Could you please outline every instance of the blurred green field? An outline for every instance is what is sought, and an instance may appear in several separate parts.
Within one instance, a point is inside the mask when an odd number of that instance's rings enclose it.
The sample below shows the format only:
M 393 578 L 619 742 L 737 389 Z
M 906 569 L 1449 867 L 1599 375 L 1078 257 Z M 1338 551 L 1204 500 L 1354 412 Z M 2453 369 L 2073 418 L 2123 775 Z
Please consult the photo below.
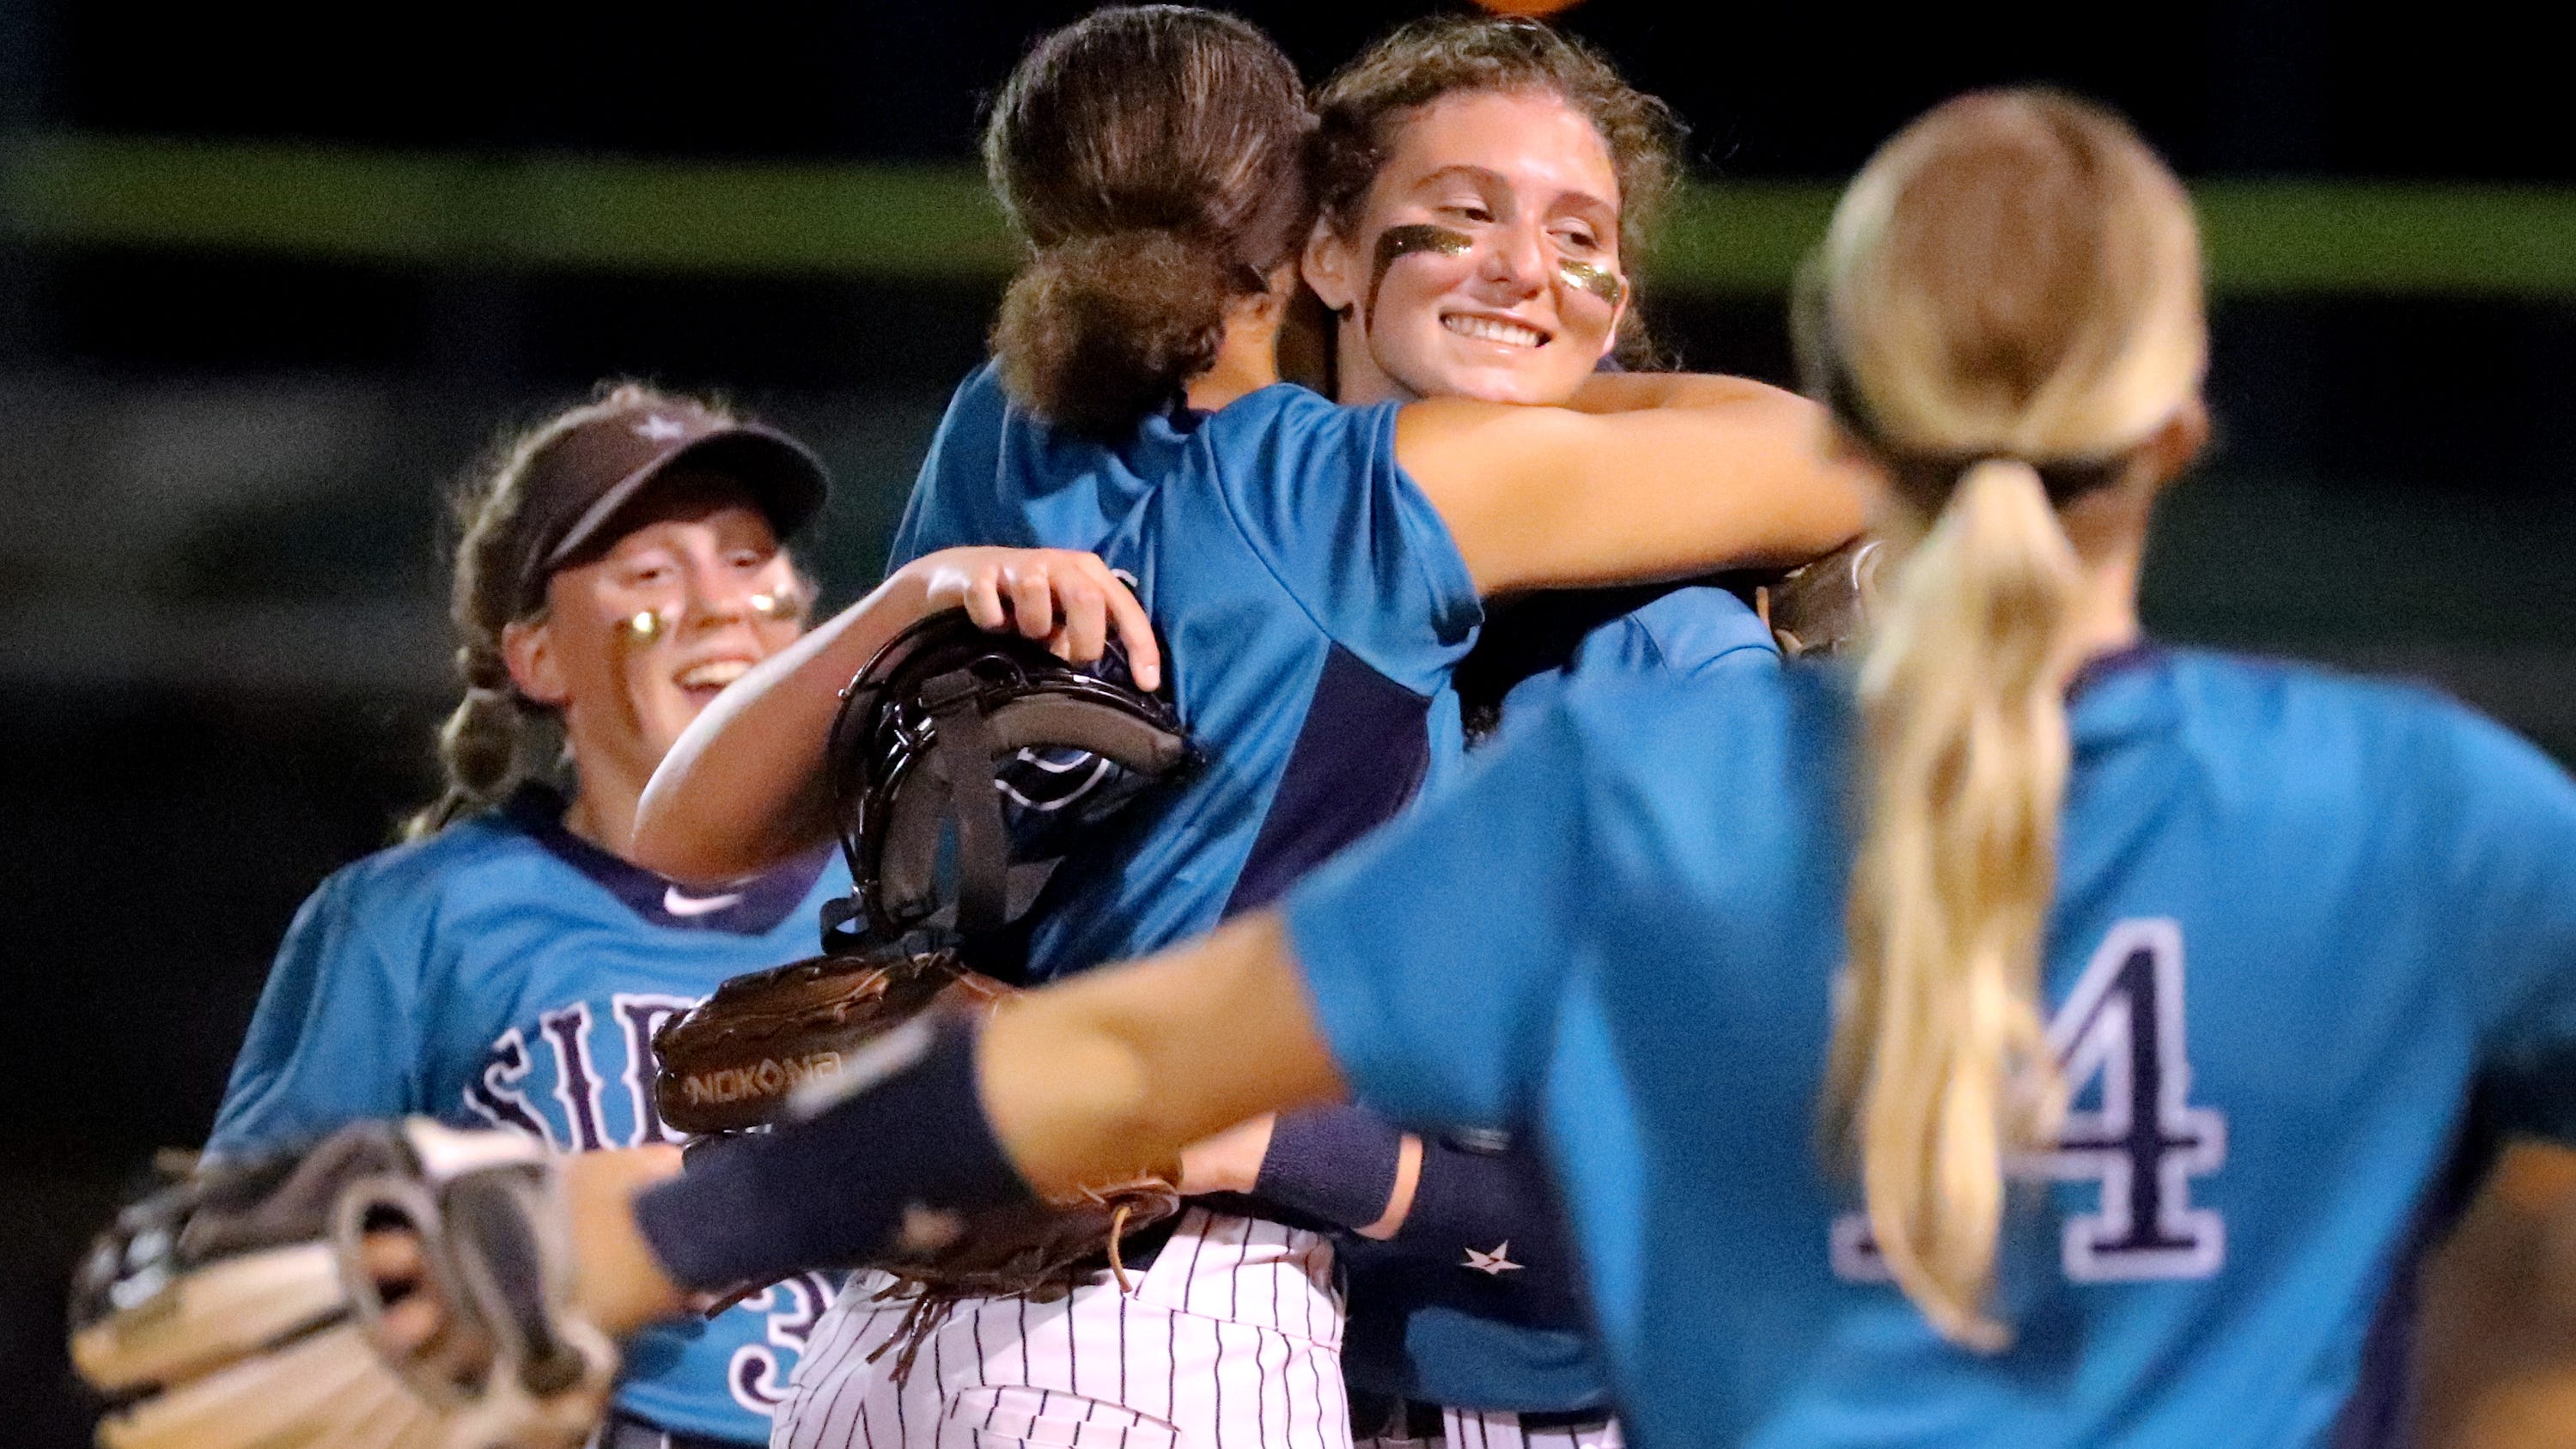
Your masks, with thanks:
M 997 278 L 1009 269 L 1012 246 L 980 177 L 962 166 L 681 162 L 549 154 L 388 153 L 327 146 L 23 132 L 0 138 L 0 218 L 28 244 L 199 247 L 406 265 L 468 264 L 753 276 L 838 275 L 920 280 Z M 2576 297 L 2576 190 L 2527 186 L 2232 180 L 2198 185 L 2213 290 L 2224 296 L 2323 293 Z M 1652 284 L 1685 296 L 1779 292 L 1832 207 L 1834 184 L 1698 180 L 1684 188 L 1652 259 Z

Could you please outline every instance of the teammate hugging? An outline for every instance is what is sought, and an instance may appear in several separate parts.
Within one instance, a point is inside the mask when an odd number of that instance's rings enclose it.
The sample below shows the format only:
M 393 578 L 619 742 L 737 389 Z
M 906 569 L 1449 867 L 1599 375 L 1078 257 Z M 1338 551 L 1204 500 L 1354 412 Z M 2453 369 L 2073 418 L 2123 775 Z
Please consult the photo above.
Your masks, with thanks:
M 984 149 L 996 192 L 1034 250 L 1002 304 L 994 362 L 958 389 L 894 543 L 897 562 L 944 545 L 1003 539 L 1093 551 L 1133 578 L 1167 645 L 1175 707 L 1205 762 L 1102 847 L 1066 859 L 1036 904 L 1016 967 L 1041 982 L 1173 941 L 1264 904 L 1457 766 L 1464 746 L 1450 674 L 1474 638 L 1484 595 L 1558 583 L 1660 577 L 1734 563 L 1802 559 L 1837 545 L 1859 526 L 1856 493 L 1822 452 L 1818 410 L 1779 390 L 1725 377 L 1586 381 L 1619 329 L 1618 178 L 1593 182 L 1585 238 L 1552 232 L 1546 268 L 1519 273 L 1572 321 L 1544 364 L 1558 407 L 1386 392 L 1345 407 L 1278 381 L 1277 340 L 1313 227 L 1304 170 L 1312 119 L 1294 71 L 1265 36 L 1232 17 L 1174 7 L 1104 10 L 1043 40 L 998 97 Z M 870 1278 L 820 1328 L 780 1430 L 788 1445 L 929 1444 L 961 1430 L 1042 1443 L 1107 1434 L 1195 1445 L 1346 1443 L 1332 1230 L 1400 1225 L 1406 1149 L 1388 1129 L 1290 1131 L 1291 1150 L 1272 1153 L 1260 1122 L 1181 1156 L 1190 1210 L 1127 1253 L 1133 1292 L 1105 1273 L 1057 1303 L 998 1297 L 964 1303 L 915 1351 L 900 1283 Z M 686 877 L 762 858 L 741 848 L 766 814 L 809 789 L 813 709 L 846 679 L 819 670 L 772 678 L 655 782 L 697 808 L 650 812 L 645 858 Z M 1378 270 L 1370 285 L 1430 295 L 1428 254 Z M 1556 106 L 1596 164 L 1604 145 L 1587 116 Z M 1386 310 L 1446 338 L 1423 300 Z M 723 760 L 738 788 L 719 793 L 694 782 Z M 1504 27 L 1493 33 L 1525 47 L 1545 32 Z M 749 761 L 775 765 L 745 789 Z

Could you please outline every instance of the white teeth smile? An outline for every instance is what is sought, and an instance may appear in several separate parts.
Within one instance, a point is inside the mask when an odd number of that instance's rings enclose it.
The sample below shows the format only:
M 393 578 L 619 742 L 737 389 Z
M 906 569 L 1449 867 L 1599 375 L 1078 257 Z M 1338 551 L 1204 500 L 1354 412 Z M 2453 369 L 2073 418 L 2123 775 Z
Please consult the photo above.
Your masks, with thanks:
M 751 666 L 746 660 L 713 660 L 690 667 L 676 675 L 677 682 L 684 688 L 721 688 L 740 678 Z
M 1460 314 L 1447 314 L 1440 319 L 1448 330 L 1461 335 L 1506 345 L 1535 348 L 1545 344 L 1547 336 L 1536 329 L 1504 320 Z

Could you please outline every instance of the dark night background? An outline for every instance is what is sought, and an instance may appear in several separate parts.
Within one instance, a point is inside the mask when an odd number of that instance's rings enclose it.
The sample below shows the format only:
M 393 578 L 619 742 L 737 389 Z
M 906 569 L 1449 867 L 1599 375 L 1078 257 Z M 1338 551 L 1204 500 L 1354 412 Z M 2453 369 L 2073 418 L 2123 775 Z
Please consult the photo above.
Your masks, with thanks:
M 385 842 L 393 816 L 429 789 L 428 733 L 446 707 L 438 492 L 500 424 L 537 415 L 611 373 L 724 390 L 814 441 L 841 475 L 828 532 L 807 554 L 840 601 L 873 580 L 883 538 L 947 388 L 977 359 L 995 282 L 332 262 L 188 243 L 145 247 L 29 234 L 0 192 L 0 819 L 0 936 L 16 1064 L 0 1097 L 0 1441 L 45 1447 L 86 1442 L 60 1351 L 63 1264 L 150 1148 L 200 1140 L 279 931 L 326 871 Z M 2221 440 L 2202 476 L 2173 499 L 2147 583 L 2157 632 L 2392 668 L 2435 678 L 2575 754 L 2576 517 L 2576 310 L 2565 295 L 2340 291 L 2219 297 L 2213 398 Z M 739 4 L 688 9 L 559 3 L 349 7 L 320 20 L 236 8 L 0 0 L 0 178 L 23 136 L 305 141 L 384 151 L 967 164 L 978 105 L 1034 34 L 1083 5 Z M 1704 180 L 1837 179 L 1925 104 L 1972 84 L 2045 78 L 2125 107 L 2187 176 L 2576 185 L 2562 58 L 2491 7 L 2363 14 L 2311 0 L 2133 9 L 1690 5 L 1594 0 L 1564 17 L 1687 115 Z M 1777 296 L 1668 298 L 1656 323 L 1687 364 L 1782 379 L 1787 359 Z M 1317 77 L 1413 5 L 1243 4 Z

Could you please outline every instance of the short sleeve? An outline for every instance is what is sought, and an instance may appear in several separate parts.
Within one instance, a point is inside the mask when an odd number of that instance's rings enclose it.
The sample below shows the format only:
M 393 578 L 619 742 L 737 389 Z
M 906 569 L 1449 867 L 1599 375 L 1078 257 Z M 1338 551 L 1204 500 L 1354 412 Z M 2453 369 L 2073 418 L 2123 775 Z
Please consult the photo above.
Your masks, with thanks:
M 1746 670 L 1776 671 L 1779 661 L 1779 646 L 1759 615 L 1731 592 L 1708 584 L 1676 589 L 1641 608 L 1632 617 L 1639 631 L 1647 636 L 1659 665 L 1682 678 L 1700 678 Z
M 415 1079 L 419 1061 L 418 976 L 380 950 L 355 872 L 345 871 L 326 882 L 299 910 L 279 950 L 227 1086 L 208 1145 L 211 1152 L 234 1152 L 309 1137 L 346 1122 L 429 1110 Z
M 1026 519 L 992 506 L 1008 412 L 995 365 L 988 362 L 966 378 L 954 393 L 933 438 L 892 539 L 886 569 L 888 574 L 927 553 L 967 543 L 1027 547 L 1040 542 Z
M 1395 454 L 1396 403 L 1348 408 L 1284 383 L 1242 400 L 1208 420 L 1200 431 L 1227 508 L 1249 546 L 1325 633 L 1384 675 L 1423 695 L 1435 693 L 1483 620 L 1481 599 L 1446 524 L 1418 485 L 1398 466 Z
M 1336 858 L 1293 891 L 1284 907 L 1288 930 L 1331 1048 L 1359 1103 L 1408 1126 L 1501 1127 L 1522 1119 L 1551 1054 L 1562 981 L 1592 946 L 1578 883 L 1596 878 L 1585 809 L 1584 751 L 1573 715 L 1555 707 L 1483 753 L 1458 784 Z
M 2484 1084 L 2502 1126 L 2576 1144 L 2576 782 L 2529 743 L 2482 719 L 2467 717 L 2452 739 L 2460 769 L 2447 773 L 2454 796 L 2446 812 L 2456 823 L 2457 841 L 2446 851 L 2449 895 L 2475 955 L 2467 962 L 2478 988 Z
M 1577 683 L 1654 676 L 1699 680 L 1725 678 L 1743 674 L 1777 674 L 1779 648 L 1757 614 L 1729 591 L 1705 584 L 1672 589 L 1637 609 L 1587 633 L 1566 667 L 1535 672 L 1508 691 L 1501 710 L 1505 725 L 1543 710 Z

